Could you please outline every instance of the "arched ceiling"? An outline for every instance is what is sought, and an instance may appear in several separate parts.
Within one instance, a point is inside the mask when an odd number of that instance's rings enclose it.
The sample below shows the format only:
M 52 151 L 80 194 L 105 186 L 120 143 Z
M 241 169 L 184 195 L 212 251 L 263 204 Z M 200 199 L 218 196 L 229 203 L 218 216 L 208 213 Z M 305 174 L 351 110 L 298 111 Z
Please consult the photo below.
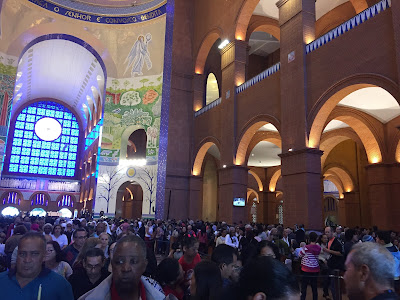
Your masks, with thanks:
M 277 0 L 260 0 L 260 1 L 253 13 L 255 15 L 259 15 L 268 17 L 273 18 L 277 20 L 279 19 L 279 10 L 276 5 Z M 316 20 L 317 20 L 324 15 L 338 6 L 349 1 L 347 0 L 316 0 Z
M 267 124 L 261 127 L 258 131 L 269 131 L 278 132 L 277 128 L 272 124 L 270 123 Z
M 278 39 L 275 38 L 275 37 L 268 33 L 259 31 L 257 31 L 252 33 L 249 39 L 249 44 L 250 48 L 249 55 L 255 54 L 256 55 L 263 56 L 267 56 L 280 48 L 280 44 Z
M 349 125 L 341 121 L 337 120 L 333 120 L 329 122 L 324 129 L 323 133 L 324 132 L 327 132 L 333 130 L 341 128 L 345 128 L 350 126 Z
M 386 123 L 396 117 L 400 115 L 400 107 L 398 103 L 394 97 L 388 92 L 382 88 L 378 87 L 366 87 L 353 92 L 341 100 L 338 104 L 340 106 L 345 106 L 355 108 L 360 110 L 371 115 L 383 123 Z
M 272 143 L 267 141 L 261 141 L 254 147 L 249 157 L 248 162 L 248 166 L 261 167 L 266 167 L 277 166 L 281 164 L 281 160 L 278 154 L 281 154 L 281 148 Z
M 96 98 L 99 92 L 102 100 L 104 99 L 104 81 L 106 76 L 100 63 L 92 53 L 86 48 L 71 40 L 62 39 L 61 35 L 52 39 L 47 39 L 35 42 L 24 52 L 18 64 L 16 84 L 13 102 L 12 115 L 21 108 L 25 106 L 27 102 L 37 99 L 45 99 L 47 98 L 56 99 L 72 108 L 75 113 L 85 127 L 87 123 L 87 116 L 91 117 L 97 109 L 97 103 Z

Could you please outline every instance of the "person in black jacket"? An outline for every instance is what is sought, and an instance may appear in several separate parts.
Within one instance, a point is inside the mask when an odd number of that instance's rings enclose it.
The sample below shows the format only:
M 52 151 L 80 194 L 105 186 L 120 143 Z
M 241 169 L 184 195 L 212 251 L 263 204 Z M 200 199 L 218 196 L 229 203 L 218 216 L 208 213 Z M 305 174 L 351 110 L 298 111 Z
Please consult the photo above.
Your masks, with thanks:
M 325 234 L 328 238 L 328 247 L 323 249 L 323 251 L 330 254 L 332 256 L 328 259 L 327 263 L 330 275 L 334 274 L 335 270 L 343 270 L 343 263 L 344 265 L 343 257 L 343 252 L 344 252 L 342 243 L 334 237 L 334 229 L 329 226 L 325 228 Z M 335 291 L 334 280 L 331 280 L 331 290 L 333 299 L 337 299 L 336 293 L 341 291 Z M 324 297 L 326 296 L 328 295 L 324 295 Z

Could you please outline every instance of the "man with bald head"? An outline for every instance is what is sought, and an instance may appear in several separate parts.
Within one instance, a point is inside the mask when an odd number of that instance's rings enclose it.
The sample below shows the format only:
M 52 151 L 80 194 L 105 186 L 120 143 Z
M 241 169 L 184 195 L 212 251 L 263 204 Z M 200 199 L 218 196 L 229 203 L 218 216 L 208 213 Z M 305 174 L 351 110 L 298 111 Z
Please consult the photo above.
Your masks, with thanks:
M 118 241 L 114 249 L 113 257 L 111 262 L 113 273 L 95 288 L 78 299 L 81 300 L 99 300 L 97 299 L 111 300 L 115 299 L 126 300 L 152 299 L 156 300 L 165 298 L 162 288 L 153 280 L 142 275 L 145 271 L 147 265 L 146 252 L 146 246 L 144 242 L 140 237 L 134 235 L 130 235 L 122 238 Z
M 73 300 L 73 295 L 71 285 L 61 276 L 43 266 L 46 250 L 46 240 L 42 234 L 30 232 L 24 235 L 20 240 L 18 246 L 18 251 L 16 263 L 16 270 L 2 273 L 0 275 L 0 281 L 1 299 L 23 300 L 30 299 L 53 300 Z

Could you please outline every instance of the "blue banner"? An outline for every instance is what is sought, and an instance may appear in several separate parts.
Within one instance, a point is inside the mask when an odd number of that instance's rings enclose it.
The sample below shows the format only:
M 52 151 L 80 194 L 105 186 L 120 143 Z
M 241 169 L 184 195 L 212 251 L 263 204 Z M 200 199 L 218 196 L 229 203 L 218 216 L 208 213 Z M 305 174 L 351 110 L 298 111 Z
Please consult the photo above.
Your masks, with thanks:
M 121 24 L 129 24 L 138 23 L 149 20 L 154 19 L 161 16 L 166 13 L 166 4 L 147 12 L 139 14 L 132 15 L 116 16 L 111 16 L 97 15 L 95 14 L 82 12 L 54 4 L 46 0 L 27 0 L 30 2 L 41 7 L 58 14 L 78 20 L 101 24 L 110 24 L 114 25 Z

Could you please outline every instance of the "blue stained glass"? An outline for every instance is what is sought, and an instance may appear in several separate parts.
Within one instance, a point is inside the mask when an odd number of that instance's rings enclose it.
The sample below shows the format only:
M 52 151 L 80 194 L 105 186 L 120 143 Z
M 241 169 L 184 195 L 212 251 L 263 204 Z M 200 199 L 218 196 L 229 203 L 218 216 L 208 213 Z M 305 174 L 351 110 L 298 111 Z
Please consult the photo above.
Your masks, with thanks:
M 32 149 L 32 156 L 40 156 L 40 150 L 38 149 Z
M 79 130 L 73 129 L 71 131 L 71 135 L 74 136 L 79 136 Z
M 26 147 L 31 147 L 32 145 L 32 140 L 23 140 L 23 146 Z
M 33 132 L 31 131 L 25 131 L 23 135 L 24 138 L 28 139 L 32 139 L 33 135 Z
M 13 142 L 13 146 L 22 146 L 22 144 L 23 140 L 19 138 L 15 138 Z
M 18 156 L 21 152 L 21 147 L 12 147 L 11 154 L 18 154 Z
M 19 115 L 17 118 L 18 121 L 25 121 L 26 119 L 26 114 L 22 113 L 20 114 Z
M 28 165 L 19 165 L 19 172 L 23 173 L 27 173 L 28 171 Z
M 30 165 L 29 168 L 29 173 L 34 173 L 32 174 L 38 173 L 38 166 L 34 166 Z
M 17 117 L 12 138 L 12 142 L 11 155 L 5 159 L 9 159 L 9 167 L 8 171 L 14 173 L 26 173 L 34 175 L 39 174 L 43 175 L 71 177 L 75 177 L 75 172 L 80 132 L 78 123 L 75 116 L 65 107 L 57 103 L 49 101 L 41 101 L 24 108 Z M 55 141 L 43 141 L 35 133 L 35 123 L 44 116 L 56 119 L 62 126 L 62 133 Z
M 9 171 L 12 172 L 18 172 L 18 164 L 10 164 L 9 167 Z

